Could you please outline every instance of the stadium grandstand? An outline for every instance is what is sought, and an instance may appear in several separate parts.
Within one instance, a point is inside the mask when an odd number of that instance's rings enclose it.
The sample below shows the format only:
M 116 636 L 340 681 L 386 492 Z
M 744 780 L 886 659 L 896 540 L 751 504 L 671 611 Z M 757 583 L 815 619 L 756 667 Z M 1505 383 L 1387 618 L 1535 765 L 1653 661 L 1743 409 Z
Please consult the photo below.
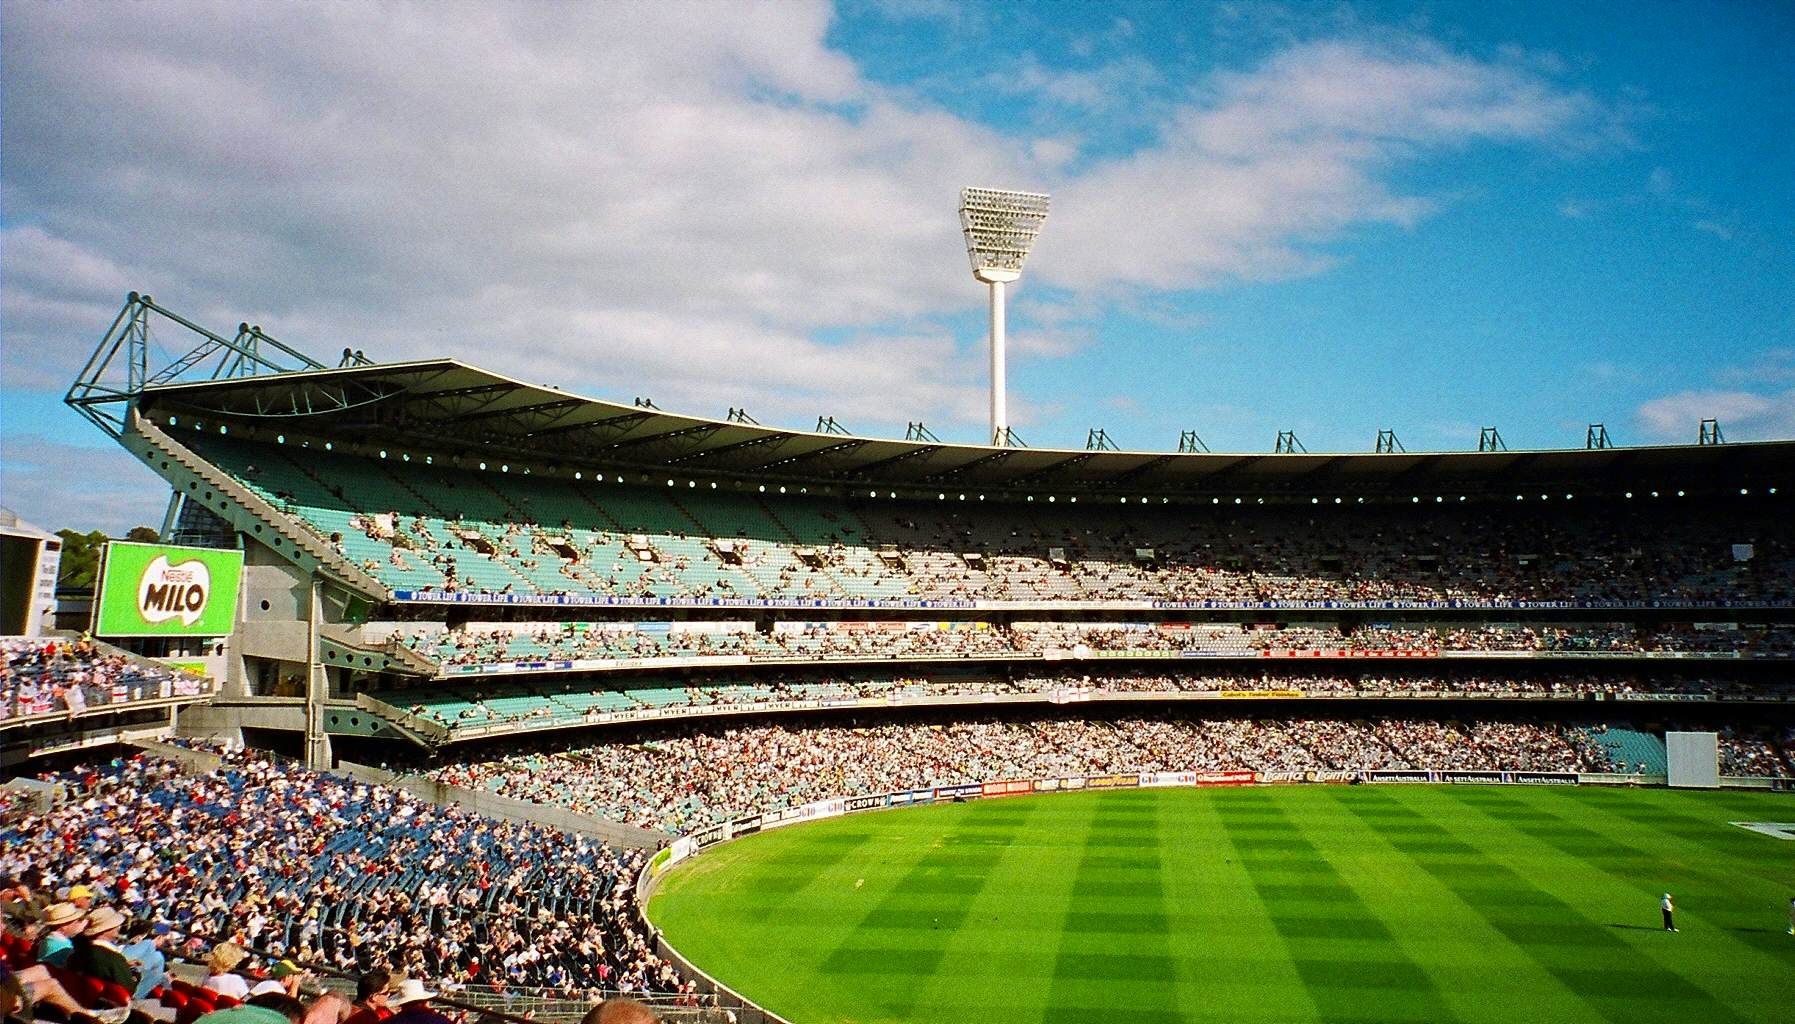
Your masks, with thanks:
M 215 664 L 221 691 L 192 724 L 279 745 L 322 769 L 346 752 L 384 763 L 517 733 L 570 730 L 569 743 L 603 738 L 605 726 L 710 717 L 1001 703 L 1039 707 L 1079 693 L 1082 707 L 1120 709 L 1139 693 L 1189 714 L 1227 709 L 1214 694 L 1254 692 L 1262 709 L 1329 694 L 1367 701 L 1500 692 L 1547 701 L 1619 697 L 1620 719 L 1662 721 L 1662 708 L 1781 702 L 1781 668 L 1795 652 L 1795 560 L 1787 481 L 1795 456 L 1791 442 L 1537 451 L 1231 454 L 1032 449 L 808 433 L 593 400 L 445 360 L 380 365 L 351 350 L 330 367 L 246 324 L 232 338 L 209 332 L 134 293 L 69 394 L 69 402 L 172 485 L 165 538 L 244 551 L 241 617 Z M 150 331 L 171 332 L 186 356 L 146 369 Z M 1137 670 L 1179 680 L 1176 694 L 1127 687 Z
M 1539 451 L 1327 454 L 1062 450 L 812 433 L 595 400 L 444 359 L 383 365 L 351 350 L 330 366 L 250 325 L 217 334 L 132 293 L 66 400 L 171 486 L 161 548 L 141 552 L 145 582 L 116 567 L 148 623 L 201 621 L 208 593 L 229 612 L 199 638 L 95 627 L 95 639 L 7 639 L 3 735 L 41 776 L 9 792 L 0 870 L 23 894 L 97 885 L 113 905 L 164 923 L 196 952 L 230 941 L 273 979 L 294 959 L 346 979 L 390 963 L 490 1012 L 530 1009 L 557 1020 L 583 998 L 628 995 L 701 1020 L 729 992 L 677 956 L 643 915 L 641 895 L 665 862 L 776 824 L 906 803 L 1061 789 L 1248 783 L 1452 781 L 1666 785 L 1679 771 L 1672 733 L 1712 734 L 1716 774 L 1732 787 L 1782 789 L 1795 780 L 1795 507 L 1795 441 Z M 168 981 L 152 997 L 181 1020 L 221 1002 Z M 196 867 L 165 872 L 142 837 L 167 833 Z M 73 979 L 50 974 L 30 995 L 53 1005 Z M 7 950 L 14 969 L 34 969 L 30 948 Z M 84 747 L 118 758 L 78 767 Z M 186 353 L 153 366 L 152 349 Z

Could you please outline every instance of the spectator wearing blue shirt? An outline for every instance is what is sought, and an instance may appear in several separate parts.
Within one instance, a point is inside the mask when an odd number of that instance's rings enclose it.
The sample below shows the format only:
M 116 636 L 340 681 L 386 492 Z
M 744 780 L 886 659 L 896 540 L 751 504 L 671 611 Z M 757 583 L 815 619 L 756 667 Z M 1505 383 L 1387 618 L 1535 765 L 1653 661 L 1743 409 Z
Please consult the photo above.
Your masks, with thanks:
M 172 930 L 168 924 L 138 920 L 126 933 L 127 943 L 119 948 L 141 980 L 133 994 L 134 999 L 147 999 L 150 992 L 167 980 L 166 958 L 162 947 Z
M 58 968 L 65 966 L 73 952 L 73 938 L 85 928 L 86 914 L 73 903 L 64 902 L 51 905 L 46 911 L 43 923 L 43 930 L 35 952 L 37 960 L 41 963 Z

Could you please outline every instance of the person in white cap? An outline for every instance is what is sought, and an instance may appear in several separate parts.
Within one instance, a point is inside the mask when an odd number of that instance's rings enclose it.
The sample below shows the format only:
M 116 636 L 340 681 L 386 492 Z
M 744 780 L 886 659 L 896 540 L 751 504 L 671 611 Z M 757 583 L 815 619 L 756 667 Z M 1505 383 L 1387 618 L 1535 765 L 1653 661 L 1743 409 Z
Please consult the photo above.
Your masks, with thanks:
M 46 965 L 59 968 L 64 967 L 73 951 L 73 938 L 84 930 L 86 923 L 86 913 L 73 903 L 62 902 L 50 905 L 45 912 L 35 953 L 37 961 Z
M 449 1019 L 429 1006 L 429 1001 L 437 996 L 437 992 L 427 989 L 422 980 L 415 978 L 405 978 L 388 1001 L 396 1012 L 384 1024 L 451 1024 Z
M 1674 913 L 1675 909 L 1672 896 L 1669 892 L 1665 892 L 1660 903 L 1664 930 L 1675 933 L 1679 930 L 1674 925 Z

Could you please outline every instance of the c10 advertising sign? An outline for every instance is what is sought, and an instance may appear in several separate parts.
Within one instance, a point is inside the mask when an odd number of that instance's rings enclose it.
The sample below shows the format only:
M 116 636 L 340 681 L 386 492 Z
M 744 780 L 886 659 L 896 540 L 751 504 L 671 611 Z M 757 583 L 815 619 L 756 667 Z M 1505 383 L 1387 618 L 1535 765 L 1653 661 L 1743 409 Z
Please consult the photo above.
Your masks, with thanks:
M 113 541 L 107 544 L 102 570 L 98 611 L 94 633 L 103 637 L 190 636 L 224 636 L 234 631 L 242 566 L 242 551 L 145 544 Z

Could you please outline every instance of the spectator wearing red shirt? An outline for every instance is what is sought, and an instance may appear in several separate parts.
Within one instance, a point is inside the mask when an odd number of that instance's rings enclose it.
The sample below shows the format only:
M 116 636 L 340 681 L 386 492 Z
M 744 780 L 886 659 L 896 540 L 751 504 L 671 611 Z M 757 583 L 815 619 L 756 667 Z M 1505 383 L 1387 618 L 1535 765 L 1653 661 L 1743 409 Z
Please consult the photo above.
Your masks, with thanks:
M 392 980 L 389 972 L 379 969 L 362 974 L 358 980 L 354 1011 L 342 1024 L 380 1024 L 394 1014 L 389 1004 L 392 991 Z

